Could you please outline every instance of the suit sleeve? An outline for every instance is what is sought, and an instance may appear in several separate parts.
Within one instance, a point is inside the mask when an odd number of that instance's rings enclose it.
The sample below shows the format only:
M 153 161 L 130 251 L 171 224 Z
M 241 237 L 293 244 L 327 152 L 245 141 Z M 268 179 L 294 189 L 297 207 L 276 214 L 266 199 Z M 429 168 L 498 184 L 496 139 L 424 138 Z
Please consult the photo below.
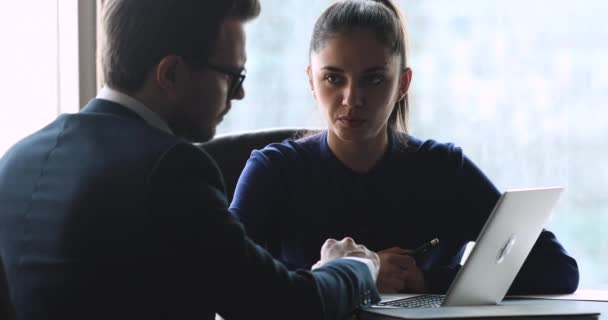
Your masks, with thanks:
M 227 319 L 261 318 L 270 319 L 341 319 L 349 315 L 367 299 L 377 301 L 379 297 L 368 268 L 364 263 L 343 259 L 335 261 L 313 272 L 303 271 L 290 272 L 284 266 L 246 236 L 242 227 L 228 212 L 220 174 L 215 164 L 204 152 L 189 145 L 176 145 L 163 156 L 150 180 L 152 187 L 152 207 L 151 228 L 157 228 L 155 240 L 159 263 L 166 266 L 166 274 L 171 274 L 173 282 L 180 283 L 186 288 L 183 299 L 192 299 L 191 303 L 206 305 Z
M 15 311 L 10 298 L 8 283 L 6 276 L 6 274 L 2 260 L 0 258 L 0 319 L 14 319 L 15 315 Z

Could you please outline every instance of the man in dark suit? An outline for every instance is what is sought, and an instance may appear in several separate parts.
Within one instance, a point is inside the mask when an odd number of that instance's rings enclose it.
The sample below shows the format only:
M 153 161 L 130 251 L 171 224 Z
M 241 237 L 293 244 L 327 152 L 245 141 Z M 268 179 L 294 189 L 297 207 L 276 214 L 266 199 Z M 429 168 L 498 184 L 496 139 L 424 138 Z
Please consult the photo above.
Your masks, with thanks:
M 20 319 L 213 319 L 215 312 L 229 319 L 254 318 L 340 319 L 348 315 L 359 305 L 378 300 L 375 282 L 379 266 L 378 256 L 350 239 L 328 240 L 321 250 L 320 267 L 312 271 L 291 272 L 247 238 L 241 225 L 228 214 L 222 178 L 213 160 L 204 152 L 192 146 L 190 141 L 206 141 L 214 135 L 215 128 L 230 107 L 230 100 L 244 98 L 245 37 L 243 24 L 259 14 L 259 3 L 255 0 L 107 0 L 103 12 L 104 44 L 101 56 L 106 86 L 79 114 L 63 115 L 46 127 L 17 143 L 0 159 L 0 253 L 4 259 L 11 295 Z

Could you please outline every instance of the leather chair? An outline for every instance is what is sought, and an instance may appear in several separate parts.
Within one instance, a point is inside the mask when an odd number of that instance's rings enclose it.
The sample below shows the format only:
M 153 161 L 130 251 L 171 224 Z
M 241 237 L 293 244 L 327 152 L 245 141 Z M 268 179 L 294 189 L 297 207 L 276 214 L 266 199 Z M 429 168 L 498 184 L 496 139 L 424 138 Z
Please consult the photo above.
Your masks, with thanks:
M 261 149 L 273 142 L 281 142 L 287 139 L 296 139 L 300 136 L 309 132 L 315 132 L 319 131 L 315 129 L 299 128 L 279 128 L 275 129 L 268 129 L 257 131 L 230 134 L 219 136 L 207 142 L 195 144 L 208 152 L 216 161 L 223 175 L 226 186 L 226 192 L 229 203 L 232 200 L 238 179 L 251 153 L 255 149 Z
M 10 295 L 8 285 L 7 278 L 1 256 L 0 257 L 0 319 L 4 319 L 9 320 L 15 319 L 15 311 L 10 299 Z

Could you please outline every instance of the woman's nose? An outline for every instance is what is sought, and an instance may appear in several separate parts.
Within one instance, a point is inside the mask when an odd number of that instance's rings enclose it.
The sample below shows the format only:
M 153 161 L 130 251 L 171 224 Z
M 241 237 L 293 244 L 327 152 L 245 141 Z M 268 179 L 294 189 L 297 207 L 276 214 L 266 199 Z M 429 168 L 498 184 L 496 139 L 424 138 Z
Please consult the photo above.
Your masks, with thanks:
M 343 90 L 342 103 L 345 107 L 346 106 L 354 108 L 356 107 L 360 107 L 364 105 L 364 99 L 363 90 L 354 83 L 350 84 L 345 86 Z

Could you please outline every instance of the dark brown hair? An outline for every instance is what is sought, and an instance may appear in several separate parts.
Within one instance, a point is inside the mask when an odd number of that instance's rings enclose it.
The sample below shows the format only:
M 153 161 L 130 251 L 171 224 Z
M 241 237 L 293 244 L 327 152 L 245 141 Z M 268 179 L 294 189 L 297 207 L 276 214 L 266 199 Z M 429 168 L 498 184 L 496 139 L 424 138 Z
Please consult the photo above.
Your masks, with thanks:
M 309 53 L 316 52 L 322 49 L 328 39 L 338 33 L 346 33 L 358 29 L 371 30 L 380 42 L 387 46 L 393 53 L 401 57 L 401 69 L 403 73 L 408 66 L 407 61 L 407 35 L 405 18 L 392 0 L 343 0 L 335 3 L 326 9 L 317 20 L 314 27 L 310 45 Z M 407 95 L 396 103 L 388 121 L 388 128 L 392 131 L 408 132 L 407 124 L 409 107 L 409 100 Z
M 214 49 L 221 24 L 227 18 L 234 18 L 246 21 L 257 17 L 260 12 L 260 4 L 258 0 L 108 0 L 104 1 L 102 21 L 103 25 L 101 60 L 104 79 L 108 86 L 129 93 L 137 92 L 141 88 L 148 73 L 164 57 L 170 55 L 178 55 L 195 65 L 203 65 Z

